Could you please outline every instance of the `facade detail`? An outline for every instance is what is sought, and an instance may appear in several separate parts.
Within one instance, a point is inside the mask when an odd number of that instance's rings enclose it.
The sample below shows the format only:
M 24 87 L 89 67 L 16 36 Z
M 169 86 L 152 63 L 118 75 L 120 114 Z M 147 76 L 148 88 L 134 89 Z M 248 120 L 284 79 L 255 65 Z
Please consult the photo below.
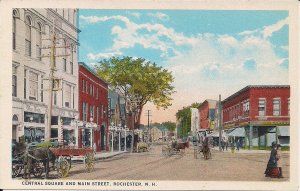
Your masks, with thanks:
M 96 75 L 85 63 L 79 62 L 79 82 L 78 80 L 79 87 L 79 105 L 80 121 L 83 121 L 83 126 L 79 126 L 78 139 L 79 143 L 78 147 L 92 147 L 98 152 L 107 150 L 109 145 L 108 144 L 108 84 L 104 81 L 96 76 Z M 87 125 L 91 123 L 97 124 L 94 127 Z
M 200 129 L 209 129 L 213 130 L 214 126 L 215 126 L 214 122 L 215 118 L 215 109 L 218 101 L 214 100 L 207 99 L 200 105 L 198 109 L 199 111 L 199 119 Z
M 274 141 L 284 146 L 289 145 L 289 129 L 290 119 L 289 112 L 290 86 L 285 86 L 276 85 L 272 86 L 248 86 L 230 96 L 223 101 L 222 100 L 223 124 L 224 128 L 231 136 L 240 137 L 246 146 L 253 147 L 265 148 L 272 145 L 270 144 Z
M 79 31 L 75 22 L 77 17 L 75 9 L 67 9 L 72 15 L 73 20 L 68 19 L 61 14 L 62 9 L 13 9 L 13 27 L 12 34 L 13 38 L 12 57 L 12 88 L 13 110 L 12 118 L 13 122 L 12 128 L 13 136 L 13 141 L 19 141 L 20 137 L 24 136 L 25 141 L 29 143 L 43 141 L 45 134 L 45 128 L 48 120 L 51 120 L 51 139 L 58 139 L 58 127 L 63 126 L 65 144 L 73 144 L 74 130 L 70 122 L 78 112 L 78 90 L 77 43 L 78 45 L 77 35 Z M 66 45 L 73 48 L 58 48 L 56 54 L 64 56 L 66 52 L 71 56 L 56 57 L 56 70 L 55 75 L 61 79 L 59 83 L 61 89 L 53 93 L 54 94 L 52 114 L 52 119 L 47 119 L 47 108 L 49 91 L 47 91 L 50 66 L 49 49 L 43 49 L 41 48 L 50 46 L 50 41 L 46 40 L 53 34 L 52 27 L 53 20 L 55 24 L 55 34 L 64 40 L 65 45 L 61 40 L 57 46 L 62 46 Z M 73 63 L 72 68 L 68 67 L 64 71 L 64 61 L 68 64 Z

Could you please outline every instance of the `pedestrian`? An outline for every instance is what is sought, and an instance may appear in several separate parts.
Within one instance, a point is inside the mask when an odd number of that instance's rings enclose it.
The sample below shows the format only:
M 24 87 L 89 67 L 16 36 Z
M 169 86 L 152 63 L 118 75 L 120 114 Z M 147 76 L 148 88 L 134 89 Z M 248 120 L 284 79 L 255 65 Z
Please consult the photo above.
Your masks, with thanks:
M 239 151 L 240 146 L 240 142 L 238 138 L 236 143 L 237 151 Z
M 226 152 L 228 149 L 228 144 L 229 146 L 228 142 L 228 138 L 226 141 L 225 139 L 225 144 Z
M 223 139 L 222 138 L 221 143 L 222 151 L 224 151 L 224 149 L 225 145 L 223 144 L 225 144 Z
M 267 167 L 265 171 L 265 176 L 267 177 L 271 177 L 272 170 L 275 168 L 277 168 L 277 163 L 276 154 L 277 156 L 276 143 L 274 142 L 272 142 L 272 149 L 270 155 L 269 161 L 268 162 Z
M 279 144 L 277 144 L 277 153 L 276 157 L 277 161 L 277 166 L 279 170 L 279 176 L 277 177 L 282 178 L 283 178 L 282 172 L 282 168 L 281 155 L 281 145 Z

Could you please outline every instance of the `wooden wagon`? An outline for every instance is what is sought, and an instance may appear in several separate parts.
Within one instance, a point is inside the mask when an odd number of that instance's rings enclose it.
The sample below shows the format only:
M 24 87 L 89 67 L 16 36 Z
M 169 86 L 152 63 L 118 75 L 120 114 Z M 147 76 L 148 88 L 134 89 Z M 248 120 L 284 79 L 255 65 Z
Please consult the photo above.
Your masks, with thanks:
M 72 157 L 78 157 L 78 156 L 83 158 L 84 164 L 87 171 L 90 172 L 93 170 L 94 166 L 94 162 L 95 158 L 93 149 L 89 148 L 84 148 L 66 147 L 62 147 L 60 148 L 50 148 L 51 152 L 56 156 L 57 160 L 57 168 L 58 176 L 61 177 L 66 177 L 68 174 L 71 167 L 72 160 Z

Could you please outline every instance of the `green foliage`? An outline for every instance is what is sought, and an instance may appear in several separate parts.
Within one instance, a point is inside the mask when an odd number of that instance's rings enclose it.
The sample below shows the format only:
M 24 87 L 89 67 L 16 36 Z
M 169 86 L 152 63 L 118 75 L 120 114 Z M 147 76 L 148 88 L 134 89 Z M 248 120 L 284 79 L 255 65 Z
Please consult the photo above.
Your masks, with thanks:
M 154 63 L 147 61 L 143 58 L 139 58 L 135 59 L 131 57 L 125 57 L 121 58 L 113 57 L 107 60 L 102 60 L 95 66 L 95 70 L 98 76 L 108 82 L 112 88 L 122 95 L 126 100 L 126 104 L 130 104 L 125 108 L 129 111 L 126 112 L 134 112 L 138 116 L 135 120 L 135 126 L 138 127 L 143 107 L 147 102 L 152 102 L 158 109 L 161 108 L 165 109 L 171 106 L 171 102 L 172 100 L 171 95 L 175 92 L 173 86 L 171 85 L 174 80 L 174 78 L 169 71 L 158 66 Z
M 170 131 L 174 131 L 176 127 L 176 123 L 169 121 L 165 122 L 164 123 L 163 121 L 162 126 L 166 128 Z
M 179 125 L 179 129 L 178 134 L 182 137 L 187 137 L 188 134 L 191 130 L 191 108 L 197 108 L 202 104 L 200 103 L 193 103 L 189 106 L 185 107 L 183 107 L 183 109 L 177 111 L 176 116 L 177 120 L 180 122 Z

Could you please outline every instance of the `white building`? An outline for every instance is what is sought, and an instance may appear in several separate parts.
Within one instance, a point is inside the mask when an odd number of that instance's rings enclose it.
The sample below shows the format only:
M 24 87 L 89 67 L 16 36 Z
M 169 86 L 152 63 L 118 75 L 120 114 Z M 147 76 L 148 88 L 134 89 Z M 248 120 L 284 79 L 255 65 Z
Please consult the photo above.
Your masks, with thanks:
M 25 135 L 25 141 L 30 142 L 39 141 L 44 138 L 45 130 L 48 121 L 47 116 L 48 101 L 49 91 L 45 91 L 48 87 L 48 78 L 50 70 L 50 57 L 39 57 L 42 55 L 50 55 L 50 49 L 42 49 L 42 47 L 47 47 L 51 45 L 51 41 L 45 39 L 49 39 L 52 34 L 52 22 L 54 19 L 55 25 L 55 33 L 58 38 L 56 47 L 69 46 L 68 48 L 56 48 L 56 55 L 64 55 L 68 54 L 71 56 L 66 56 L 56 57 L 56 65 L 55 77 L 63 79 L 59 81 L 61 90 L 53 92 L 53 103 L 52 116 L 51 137 L 54 138 L 58 136 L 58 126 L 62 124 L 65 129 L 73 130 L 69 122 L 78 114 L 78 78 L 77 49 L 78 42 L 77 35 L 79 31 L 77 27 L 77 9 L 13 9 L 13 30 L 12 65 L 13 69 L 12 80 L 12 96 L 13 100 L 12 129 L 12 139 L 18 141 L 20 136 Z
M 197 108 L 191 108 L 191 131 L 193 135 L 197 135 L 196 134 L 199 129 L 199 112 Z

